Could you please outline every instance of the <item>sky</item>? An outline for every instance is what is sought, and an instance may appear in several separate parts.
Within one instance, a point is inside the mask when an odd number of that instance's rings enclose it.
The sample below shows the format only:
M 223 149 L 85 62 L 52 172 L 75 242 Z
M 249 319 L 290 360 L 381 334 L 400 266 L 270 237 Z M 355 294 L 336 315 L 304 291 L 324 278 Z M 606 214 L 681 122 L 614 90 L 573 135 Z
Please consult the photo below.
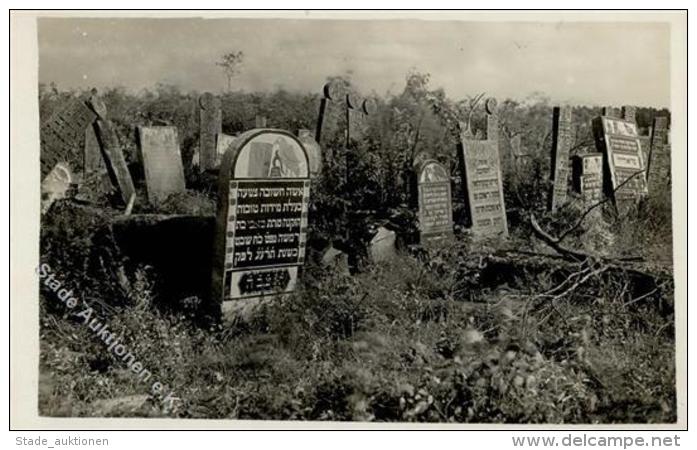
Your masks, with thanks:
M 216 63 L 224 53 L 241 50 L 245 55 L 241 72 L 233 81 L 232 90 L 265 91 L 281 87 L 290 91 L 319 92 L 328 76 L 349 74 L 361 93 L 401 93 L 407 72 L 414 70 L 431 74 L 431 87 L 444 89 L 449 97 L 458 100 L 484 91 L 490 96 L 523 100 L 534 92 L 540 92 L 555 102 L 582 105 L 627 105 L 665 107 L 670 105 L 670 29 L 667 23 L 491 22 L 400 20 L 230 19 L 41 18 L 38 23 L 39 63 L 39 82 L 53 82 L 62 88 L 100 88 L 120 86 L 134 92 L 162 83 L 176 85 L 184 90 L 220 92 L 226 88 L 226 78 Z

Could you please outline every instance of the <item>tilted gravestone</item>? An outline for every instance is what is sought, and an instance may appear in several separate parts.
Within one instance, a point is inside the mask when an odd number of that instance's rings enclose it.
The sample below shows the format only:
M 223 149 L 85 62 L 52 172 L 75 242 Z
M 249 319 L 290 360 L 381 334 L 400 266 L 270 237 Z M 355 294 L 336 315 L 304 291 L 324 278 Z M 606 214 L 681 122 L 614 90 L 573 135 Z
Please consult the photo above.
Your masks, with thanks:
M 553 110 L 553 141 L 551 159 L 551 177 L 552 184 L 549 205 L 550 211 L 554 211 L 560 206 L 566 202 L 567 195 L 569 168 L 569 154 L 572 144 L 573 139 L 572 132 L 572 109 L 568 106 L 556 107 Z
M 236 138 L 235 136 L 231 136 L 223 133 L 218 133 L 216 137 L 216 162 L 215 166 L 219 167 L 222 161 L 222 159 L 225 153 L 235 140 Z
M 107 112 L 105 104 L 96 96 L 92 96 L 88 102 L 98 117 L 95 123 L 99 142 L 101 143 L 108 173 L 113 185 L 117 186 L 124 205 L 128 205 L 132 201 L 135 196 L 135 190 L 129 170 L 115 131 L 111 123 L 107 118 Z
M 222 303 L 222 311 L 235 310 L 235 301 L 256 299 L 291 292 L 295 287 L 300 266 L 304 265 L 310 189 L 309 161 L 305 150 L 296 137 L 286 131 L 269 129 L 254 129 L 240 135 L 224 155 L 219 178 L 219 199 L 216 223 L 211 293 L 213 301 Z
M 41 177 L 45 177 L 58 163 L 66 164 L 74 170 L 82 166 L 84 162 L 79 150 L 84 142 L 86 128 L 92 125 L 97 116 L 84 102 L 77 99 L 70 99 L 64 107 L 54 113 L 41 124 L 40 134 L 41 148 Z
M 217 159 L 216 144 L 216 136 L 222 132 L 222 122 L 221 103 L 219 98 L 210 93 L 203 93 L 199 99 L 199 128 L 200 132 L 199 141 L 199 168 L 201 172 L 215 168 Z
M 586 204 L 590 204 L 598 202 L 602 199 L 603 181 L 603 155 L 600 153 L 592 153 L 588 154 L 575 156 L 573 162 L 573 183 L 575 190 L 579 193 Z
M 144 170 L 148 200 L 153 204 L 157 204 L 163 201 L 171 194 L 185 191 L 185 180 L 178 138 L 178 132 L 176 127 L 168 126 L 146 127 L 138 127 L 140 151 Z
M 472 233 L 476 236 L 508 235 L 508 228 L 503 193 L 497 130 L 498 119 L 495 99 L 490 99 L 487 103 L 487 126 L 488 136 L 486 140 L 478 140 L 473 138 L 468 126 L 461 126 L 461 141 L 460 162 L 462 169 L 467 207 L 472 224 Z
M 417 176 L 418 196 L 420 242 L 423 246 L 441 243 L 447 240 L 453 233 L 452 205 L 451 192 L 451 183 L 449 173 L 443 165 L 433 160 L 426 160 L 419 164 L 416 172 Z
M 101 172 L 106 170 L 106 168 L 102 154 L 100 144 L 96 132 L 95 124 L 89 124 L 85 129 L 84 156 L 84 161 L 83 165 L 85 173 Z
M 606 194 L 614 200 L 616 205 L 634 200 L 647 193 L 644 158 L 636 124 L 623 120 L 603 116 L 593 119 L 593 130 L 597 148 L 604 156 L 604 187 Z
M 312 177 L 316 177 L 321 173 L 323 161 L 322 160 L 322 152 L 320 147 L 316 140 L 313 137 L 310 130 L 300 129 L 298 132 L 298 139 L 303 145 L 308 155 L 310 166 L 310 173 Z

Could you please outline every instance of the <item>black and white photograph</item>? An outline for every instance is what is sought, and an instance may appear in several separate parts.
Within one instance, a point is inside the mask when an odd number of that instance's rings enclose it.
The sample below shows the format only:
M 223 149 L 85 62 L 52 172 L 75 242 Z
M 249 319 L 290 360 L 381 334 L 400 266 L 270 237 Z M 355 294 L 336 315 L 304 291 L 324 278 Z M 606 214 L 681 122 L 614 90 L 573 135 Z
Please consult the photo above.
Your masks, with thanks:
M 32 154 L 23 155 L 32 178 L 12 207 L 34 204 L 36 235 L 23 242 L 39 254 L 21 283 L 36 296 L 12 298 L 12 334 L 28 320 L 36 351 L 13 340 L 13 357 L 31 357 L 35 392 L 17 400 L 43 420 L 121 419 L 171 419 L 205 428 L 207 421 L 283 421 L 285 426 L 358 424 L 449 425 L 685 425 L 686 245 L 675 236 L 686 222 L 685 105 L 674 67 L 687 56 L 674 51 L 676 40 L 685 46 L 686 11 L 506 14 L 341 11 L 279 14 L 189 11 L 178 13 L 68 11 L 34 13 L 35 73 L 22 101 L 34 108 Z

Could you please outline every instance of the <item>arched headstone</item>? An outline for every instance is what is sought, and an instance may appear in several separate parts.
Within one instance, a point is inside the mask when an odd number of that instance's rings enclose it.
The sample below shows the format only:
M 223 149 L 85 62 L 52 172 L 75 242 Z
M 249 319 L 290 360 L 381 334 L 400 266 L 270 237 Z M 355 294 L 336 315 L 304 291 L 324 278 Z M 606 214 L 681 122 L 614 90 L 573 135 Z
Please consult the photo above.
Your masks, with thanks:
M 214 302 L 220 302 L 225 310 L 225 303 L 250 300 L 291 292 L 295 288 L 299 267 L 304 264 L 310 188 L 310 174 L 307 153 L 302 144 L 295 136 L 283 130 L 265 129 L 253 129 L 238 136 L 224 155 L 219 176 L 219 199 L 216 222 L 211 295 Z
M 434 160 L 424 160 L 417 168 L 419 219 L 420 243 L 425 246 L 441 242 L 453 234 L 451 185 L 449 173 L 443 165 Z

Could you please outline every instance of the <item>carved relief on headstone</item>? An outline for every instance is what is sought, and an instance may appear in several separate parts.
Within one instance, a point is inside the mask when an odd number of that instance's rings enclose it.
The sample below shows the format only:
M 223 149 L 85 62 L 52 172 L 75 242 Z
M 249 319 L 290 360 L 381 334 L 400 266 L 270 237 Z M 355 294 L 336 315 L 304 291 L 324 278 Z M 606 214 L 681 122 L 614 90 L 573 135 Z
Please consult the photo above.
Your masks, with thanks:
M 484 140 L 473 139 L 467 125 L 461 126 L 461 140 L 460 163 L 462 168 L 467 207 L 472 224 L 472 233 L 476 236 L 508 235 L 508 228 L 503 194 L 498 139 L 496 132 L 498 125 L 497 113 L 495 103 L 487 102 L 487 129 L 489 133 L 488 139 Z
M 300 129 L 298 132 L 298 139 L 303 145 L 307 153 L 309 159 L 311 176 L 314 177 L 318 176 L 321 172 L 323 163 L 322 158 L 322 152 L 321 148 L 312 135 L 310 130 Z
M 58 163 L 41 182 L 41 214 L 45 214 L 53 203 L 54 202 L 59 199 L 65 198 L 73 177 L 69 167 L 66 163 Z
M 556 107 L 553 110 L 553 140 L 551 160 L 551 177 L 552 185 L 549 206 L 550 211 L 554 211 L 560 206 L 566 202 L 567 195 L 569 168 L 569 154 L 573 140 L 572 131 L 572 109 L 568 106 Z
M 199 99 L 199 128 L 200 132 L 199 141 L 199 168 L 201 172 L 215 168 L 217 159 L 216 150 L 216 135 L 222 132 L 222 121 L 221 102 L 219 98 L 210 93 L 203 93 Z
M 156 127 L 138 127 L 140 151 L 144 170 L 148 200 L 154 204 L 164 201 L 170 194 L 185 191 L 185 180 L 178 138 L 178 132 L 176 127 L 168 126 L 160 126 Z
M 604 156 L 604 183 L 606 194 L 612 198 L 616 204 L 629 200 L 633 200 L 647 193 L 644 158 L 639 138 L 636 124 L 619 119 L 602 116 L 593 120 L 593 129 L 597 148 Z
M 223 157 L 228 148 L 232 145 L 236 138 L 235 136 L 231 136 L 223 133 L 218 133 L 216 139 L 216 167 L 219 167 L 222 162 Z
M 603 155 L 600 153 L 592 153 L 588 154 L 575 156 L 573 162 L 573 182 L 575 190 L 580 194 L 585 203 L 596 203 L 602 199 L 603 181 Z
M 234 300 L 249 300 L 291 292 L 295 287 L 300 266 L 304 265 L 310 189 L 310 175 L 307 155 L 301 143 L 287 131 L 268 129 L 256 129 L 241 134 L 227 151 L 222 162 L 219 178 L 219 197 L 214 246 L 214 256 L 211 293 L 214 302 L 222 302 L 223 311 L 233 309 Z
M 54 113 L 41 124 L 40 134 L 41 148 L 41 176 L 45 178 L 57 163 L 63 162 L 74 168 L 82 167 L 84 158 L 80 151 L 84 143 L 86 128 L 94 122 L 96 114 L 81 101 L 77 99 L 70 99 L 64 107 Z
M 451 193 L 451 183 L 449 173 L 443 165 L 433 160 L 426 160 L 419 165 L 416 170 L 418 191 L 419 221 L 420 243 L 427 245 L 443 242 L 453 234 L 452 204 Z
M 95 123 L 99 142 L 101 142 L 108 173 L 113 185 L 118 187 L 120 195 L 124 205 L 128 205 L 129 202 L 135 194 L 135 190 L 132 179 L 116 133 L 106 115 L 106 105 L 96 96 L 92 96 L 89 101 L 90 106 L 99 115 Z

